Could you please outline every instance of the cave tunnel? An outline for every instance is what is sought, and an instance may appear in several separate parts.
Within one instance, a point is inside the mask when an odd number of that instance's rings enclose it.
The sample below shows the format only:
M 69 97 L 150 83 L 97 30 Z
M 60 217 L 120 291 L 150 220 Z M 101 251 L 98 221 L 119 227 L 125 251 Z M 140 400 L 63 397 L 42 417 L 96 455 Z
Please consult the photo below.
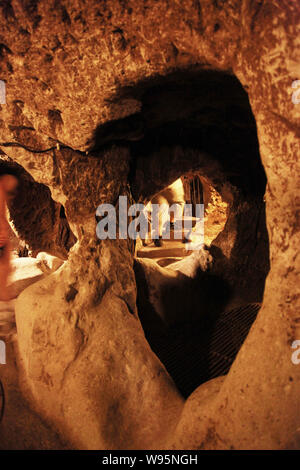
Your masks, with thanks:
M 207 235 L 215 229 L 216 233 L 213 239 L 206 238 L 206 245 L 197 258 L 196 253 L 188 252 L 179 240 L 164 241 L 164 247 L 156 247 L 153 242 L 148 247 L 135 250 L 136 257 L 135 266 L 138 293 L 137 304 L 140 318 L 148 341 L 186 397 L 204 382 L 227 373 L 255 318 L 262 300 L 265 280 L 269 267 L 269 250 L 265 216 L 264 196 L 266 185 L 266 176 L 260 159 L 255 120 L 245 90 L 234 76 L 213 71 L 187 71 L 142 84 L 123 93 L 142 102 L 140 113 L 99 128 L 95 133 L 91 154 L 101 146 L 120 141 L 129 145 L 131 157 L 130 186 L 134 199 L 146 203 L 161 192 L 178 177 L 186 178 L 193 185 L 198 178 L 202 188 L 202 203 L 204 193 L 206 217 L 203 230 Z M 166 267 L 167 271 L 160 270 L 155 264 Z M 215 220 L 218 213 L 220 220 Z
M 177 180 L 189 185 L 190 193 L 185 189 L 185 203 L 198 190 L 198 202 L 205 204 L 205 245 L 198 252 L 187 251 L 181 241 L 169 241 L 171 247 L 156 248 L 153 243 L 145 249 L 138 240 L 132 252 L 137 286 L 137 303 L 138 315 L 151 348 L 165 366 L 182 395 L 186 398 L 203 383 L 227 374 L 261 306 L 265 281 L 269 268 L 269 249 L 265 218 L 265 202 L 266 176 L 260 159 L 255 120 L 245 90 L 233 75 L 210 70 L 195 70 L 176 73 L 139 84 L 134 87 L 119 91 L 114 100 L 129 98 L 141 101 L 140 113 L 98 127 L 88 145 L 89 157 L 96 160 L 102 150 L 114 152 L 117 146 L 126 147 L 130 154 L 130 165 L 128 180 L 132 201 L 146 203 Z M 21 238 L 26 239 L 34 256 L 43 251 L 65 260 L 76 239 L 68 224 L 65 207 L 53 201 L 46 186 L 37 183 L 21 166 L 17 165 L 22 177 L 18 196 L 10 207 L 12 220 Z M 38 205 L 42 210 L 42 220 L 31 222 L 29 234 L 23 220 L 33 216 L 29 201 L 35 198 L 38 193 Z M 50 246 L 39 243 L 46 237 L 42 234 L 49 229 L 55 231 Z M 64 234 L 61 224 L 67 225 L 68 236 Z M 6 157 L 12 166 L 17 166 L 10 158 Z
M 0 450 L 83 450 L 207 450 L 300 449 L 299 394 L 300 373 L 299 360 L 299 212 L 299 37 L 300 11 L 297 2 L 188 0 L 184 2 L 144 1 L 25 1 L 11 0 L 0 3 L 1 36 L 0 53 L 0 339 L 1 343 L 0 380 Z M 147 230 L 130 239 L 128 226 L 133 223 L 132 206 L 146 223 Z M 156 204 L 165 201 L 167 208 L 153 232 L 152 217 Z M 189 205 L 189 229 L 176 225 Z M 120 227 L 124 198 L 127 206 L 125 237 Z M 114 224 L 114 229 L 99 236 L 102 221 Z M 198 206 L 204 209 L 200 225 Z

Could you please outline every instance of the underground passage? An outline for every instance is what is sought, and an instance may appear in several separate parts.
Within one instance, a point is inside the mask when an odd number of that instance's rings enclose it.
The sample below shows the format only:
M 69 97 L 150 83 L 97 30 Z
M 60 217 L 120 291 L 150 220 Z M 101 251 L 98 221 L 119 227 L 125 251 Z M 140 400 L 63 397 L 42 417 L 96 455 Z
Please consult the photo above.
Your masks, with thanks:
M 299 407 L 300 361 L 299 294 L 299 184 L 300 50 L 296 39 L 300 23 L 300 9 L 296 2 L 208 1 L 167 2 L 159 1 L 52 2 L 11 0 L 1 3 L 0 77 L 1 117 L 0 154 L 0 339 L 3 350 L 0 365 L 0 450 L 174 450 L 295 450 L 300 448 Z

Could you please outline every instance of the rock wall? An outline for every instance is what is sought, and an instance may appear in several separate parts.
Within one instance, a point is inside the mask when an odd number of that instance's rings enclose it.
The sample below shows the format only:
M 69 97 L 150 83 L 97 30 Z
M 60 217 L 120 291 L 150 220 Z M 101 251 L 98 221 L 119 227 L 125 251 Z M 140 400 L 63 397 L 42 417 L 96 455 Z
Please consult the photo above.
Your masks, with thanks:
M 54 200 L 65 206 L 67 219 L 79 242 L 72 249 L 68 262 L 57 272 L 24 290 L 17 302 L 17 322 L 24 394 L 30 398 L 33 407 L 77 448 L 190 448 L 201 449 L 224 448 L 299 448 L 299 394 L 300 368 L 291 363 L 291 342 L 299 337 L 299 123 L 300 108 L 291 102 L 292 82 L 299 77 L 299 36 L 300 14 L 297 2 L 262 2 L 249 0 L 164 2 L 109 1 L 104 3 L 66 0 L 62 3 L 12 0 L 1 4 L 1 78 L 7 84 L 7 104 L 1 106 L 1 148 L 41 183 L 49 187 Z M 100 202 L 115 202 L 119 194 L 125 194 L 128 182 L 135 197 L 142 199 L 195 165 L 213 182 L 223 197 L 226 188 L 238 187 L 247 203 L 242 219 L 253 208 L 256 196 L 264 192 L 264 177 L 259 168 L 255 123 L 249 121 L 248 104 L 243 115 L 245 99 L 234 94 L 239 92 L 232 79 L 240 82 L 247 93 L 256 122 L 260 156 L 267 176 L 266 205 L 271 267 L 266 282 L 262 308 L 228 375 L 201 387 L 184 403 L 162 365 L 149 348 L 138 320 L 135 303 L 136 290 L 131 258 L 126 242 L 96 241 L 94 211 Z M 190 140 L 187 132 L 171 150 L 168 143 L 160 149 L 168 134 L 170 116 L 162 113 L 162 123 L 156 118 L 168 100 L 167 93 L 150 92 L 149 102 L 160 102 L 157 108 L 147 105 L 145 90 L 161 85 L 163 78 L 187 72 L 198 72 L 202 83 L 212 83 L 220 106 L 207 109 L 204 97 L 202 109 L 196 110 L 205 131 L 196 140 L 202 149 L 182 150 L 182 140 Z M 186 121 L 188 129 L 192 123 L 176 93 L 176 121 Z M 141 139 L 144 149 L 156 136 L 159 144 L 150 158 L 139 152 Z M 231 145 L 225 153 L 222 134 L 232 129 Z M 178 163 L 162 176 L 158 168 L 167 168 L 170 157 Z M 238 122 L 226 128 L 227 117 Z M 224 104 L 220 98 L 229 95 L 231 101 Z M 48 150 L 38 155 L 31 150 Z M 237 135 L 244 136 L 233 146 Z M 212 115 L 212 130 L 207 117 Z M 239 171 L 234 174 L 234 161 Z
M 19 178 L 19 185 L 16 197 L 9 205 L 9 211 L 11 220 L 19 238 L 26 241 L 27 246 L 36 254 L 40 251 L 44 250 L 53 255 L 66 260 L 69 251 L 76 241 L 76 238 L 70 228 L 64 213 L 64 208 L 58 203 L 53 200 L 49 188 L 42 184 L 36 182 L 29 173 L 24 170 L 21 166 L 4 156 L 0 161 L 0 165 L 5 166 L 11 166 L 18 172 Z

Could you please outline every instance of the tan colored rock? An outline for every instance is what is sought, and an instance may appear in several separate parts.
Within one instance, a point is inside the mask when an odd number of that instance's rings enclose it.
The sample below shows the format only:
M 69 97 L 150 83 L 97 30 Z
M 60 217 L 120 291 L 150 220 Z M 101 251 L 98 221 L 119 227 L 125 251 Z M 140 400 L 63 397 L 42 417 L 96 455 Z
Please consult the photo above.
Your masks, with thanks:
M 64 261 L 57 257 L 50 255 L 49 254 L 44 252 L 40 252 L 37 256 L 36 260 L 40 261 L 41 269 L 45 269 L 48 271 L 52 271 L 52 272 L 58 269 L 64 262 Z
M 68 261 L 57 271 L 24 290 L 17 300 L 16 309 L 23 391 L 33 407 L 75 448 L 102 449 L 152 448 L 235 449 L 299 449 L 299 401 L 300 367 L 291 363 L 291 343 L 300 337 L 299 190 L 300 161 L 299 126 L 300 107 L 292 102 L 292 82 L 299 78 L 300 49 L 299 44 L 300 12 L 298 2 L 275 2 L 188 0 L 184 2 L 130 1 L 87 2 L 68 0 L 53 9 L 53 2 L 19 2 L 12 0 L 1 5 L 1 78 L 7 83 L 7 105 L 1 105 L 1 149 L 33 176 L 36 182 L 47 186 L 56 202 L 65 205 L 67 219 L 79 242 L 71 250 Z M 184 403 L 163 366 L 147 344 L 136 310 L 136 287 L 131 258 L 126 241 L 95 241 L 95 208 L 102 202 L 116 203 L 119 194 L 132 194 L 138 200 L 146 200 L 186 172 L 201 171 L 229 205 L 228 219 L 224 230 L 214 242 L 215 272 L 227 279 L 245 301 L 263 300 L 262 308 L 228 375 L 200 387 Z M 269 246 L 264 227 L 264 193 Z M 268 271 L 268 245 L 270 249 L 270 270 L 264 287 L 265 277 Z
M 37 410 L 78 448 L 105 449 L 156 447 L 157 434 L 163 438 L 174 423 L 184 403 L 163 366 L 150 349 L 135 313 L 135 283 L 130 258 L 120 245 L 123 258 L 114 243 L 91 244 L 85 241 L 72 252 L 71 259 L 59 270 L 23 291 L 17 300 L 16 314 L 20 352 L 25 386 Z M 90 249 L 94 249 L 100 259 L 101 272 L 95 261 L 97 258 L 90 256 L 83 265 L 76 262 Z M 127 279 L 126 291 L 122 286 Z M 145 412 L 148 417 L 145 421 Z

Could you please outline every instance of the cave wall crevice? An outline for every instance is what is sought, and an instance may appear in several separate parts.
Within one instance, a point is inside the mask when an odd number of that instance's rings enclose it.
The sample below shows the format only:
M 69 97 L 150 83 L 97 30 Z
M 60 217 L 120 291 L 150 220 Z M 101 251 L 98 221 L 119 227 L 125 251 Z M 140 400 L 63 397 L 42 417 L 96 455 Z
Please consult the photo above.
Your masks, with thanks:
M 24 394 L 38 411 L 78 448 L 111 449 L 135 448 L 246 449 L 274 449 L 299 448 L 299 394 L 300 370 L 291 363 L 291 341 L 299 335 L 299 197 L 299 108 L 291 101 L 291 84 L 299 75 L 300 54 L 298 45 L 300 14 L 297 2 L 261 2 L 245 1 L 213 2 L 208 0 L 177 2 L 124 2 L 112 0 L 104 3 L 65 0 L 63 9 L 55 7 L 55 2 L 21 2 L 14 0 L 1 4 L 1 78 L 7 85 L 7 105 L 1 105 L 1 142 L 20 142 L 36 149 L 62 144 L 54 162 L 52 151 L 38 156 L 22 148 L 13 148 L 7 153 L 39 182 L 48 186 L 55 201 L 64 205 L 68 221 L 78 240 L 62 269 L 23 291 L 16 304 L 20 364 L 23 374 Z M 147 344 L 140 324 L 134 313 L 136 289 L 130 253 L 120 241 L 95 243 L 94 209 L 102 200 L 113 201 L 126 189 L 131 164 L 139 170 L 138 161 L 132 163 L 130 150 L 144 134 L 143 126 L 137 126 L 130 136 L 121 134 L 121 144 L 98 150 L 99 156 L 85 154 L 96 129 L 108 123 L 141 113 L 143 101 L 134 95 L 116 99 L 120 91 L 150 79 L 196 67 L 235 75 L 247 92 L 257 128 L 259 148 L 246 145 L 246 138 L 240 153 L 253 163 L 252 173 L 255 177 L 259 154 L 267 176 L 266 206 L 267 226 L 270 242 L 270 271 L 267 277 L 261 310 L 228 375 L 198 389 L 184 402 L 163 366 Z M 136 172 L 136 196 L 142 198 L 158 188 L 148 188 L 158 174 L 148 161 L 147 168 L 154 176 L 148 180 Z M 237 175 L 228 173 L 232 163 L 227 152 L 221 165 L 233 187 L 238 187 L 244 158 L 239 161 Z M 206 143 L 215 139 L 220 151 L 223 133 L 214 125 L 206 127 Z M 249 200 L 258 192 L 263 198 L 264 188 L 260 174 L 258 181 L 251 179 L 254 195 L 243 185 Z M 164 185 L 177 174 L 179 169 L 164 176 Z M 164 135 L 168 135 L 168 126 L 160 125 Z M 72 300 L 70 285 L 78 292 Z M 156 130 L 148 129 L 150 138 Z M 164 157 L 170 153 L 166 145 Z M 57 180 L 57 165 L 61 174 Z M 159 155 L 151 161 L 159 162 Z

